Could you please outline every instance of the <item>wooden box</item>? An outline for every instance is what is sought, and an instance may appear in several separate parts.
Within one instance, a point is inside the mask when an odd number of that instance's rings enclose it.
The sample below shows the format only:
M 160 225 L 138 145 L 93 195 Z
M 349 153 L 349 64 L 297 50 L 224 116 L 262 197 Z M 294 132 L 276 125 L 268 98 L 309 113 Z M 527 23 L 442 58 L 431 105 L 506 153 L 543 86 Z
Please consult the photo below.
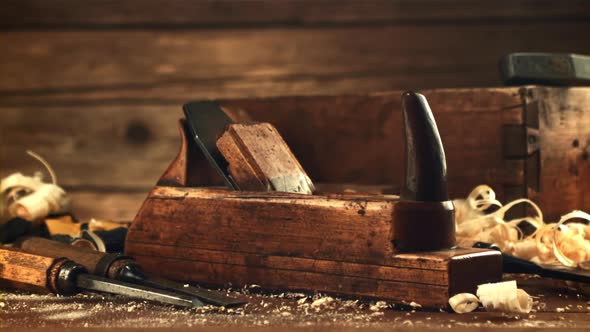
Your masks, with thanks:
M 539 204 L 547 221 L 557 221 L 560 216 L 574 209 L 590 210 L 590 112 L 585 112 L 590 106 L 590 88 L 569 88 L 527 86 L 523 87 L 426 90 L 422 92 L 428 99 L 436 119 L 447 157 L 450 197 L 455 198 L 465 197 L 477 184 L 489 184 L 503 201 L 524 197 L 529 197 Z M 398 192 L 403 166 L 400 160 L 403 150 L 399 96 L 401 90 L 366 95 L 322 96 L 305 96 L 226 100 L 220 101 L 226 108 L 245 111 L 253 120 L 273 123 L 315 183 L 378 185 L 387 192 Z

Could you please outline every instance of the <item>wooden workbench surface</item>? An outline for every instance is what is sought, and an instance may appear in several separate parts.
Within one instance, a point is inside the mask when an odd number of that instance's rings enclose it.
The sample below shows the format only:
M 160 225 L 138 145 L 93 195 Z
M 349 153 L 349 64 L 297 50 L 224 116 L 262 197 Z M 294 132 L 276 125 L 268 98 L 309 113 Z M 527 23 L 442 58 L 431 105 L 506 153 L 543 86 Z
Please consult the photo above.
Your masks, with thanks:
M 503 54 L 516 51 L 537 51 L 590 53 L 590 44 L 582 31 L 590 29 L 590 2 L 571 0 L 533 2 L 528 0 L 468 1 L 391 1 L 245 1 L 237 0 L 215 1 L 155 0 L 138 1 L 61 1 L 13 0 L 0 13 L 0 28 L 5 46 L 0 54 L 0 169 L 2 177 L 17 171 L 29 176 L 42 167 L 23 153 L 28 148 L 44 156 L 56 170 L 60 185 L 66 189 L 73 202 L 72 212 L 81 220 L 97 219 L 132 220 L 149 190 L 178 151 L 176 121 L 181 115 L 181 105 L 189 100 L 289 95 L 365 93 L 384 90 L 495 86 L 501 84 L 496 63 Z M 299 305 L 300 295 L 279 296 L 241 294 L 250 298 L 250 304 L 239 311 L 185 310 L 109 296 L 83 294 L 70 298 L 0 290 L 0 329 L 10 328 L 111 327 L 131 328 L 154 327 L 266 327 L 287 329 L 295 327 L 329 327 L 340 330 L 358 327 L 386 330 L 396 327 L 506 328 L 573 327 L 590 329 L 590 298 L 549 282 L 530 278 L 519 283 L 536 298 L 536 312 L 516 318 L 481 311 L 465 315 L 398 307 L 371 310 L 371 302 L 334 301 L 329 305 L 311 309 L 312 299 Z M 488 133 L 475 126 L 459 130 L 458 140 L 500 145 Z M 563 186 L 577 184 L 584 175 L 584 159 L 576 157 L 582 167 L 569 175 L 570 182 L 560 179 L 554 183 Z M 371 144 L 386 131 L 363 132 Z M 518 93 L 504 93 L 501 100 L 521 99 Z M 328 159 L 339 151 L 317 148 Z M 456 99 L 457 109 L 471 104 L 470 100 Z M 356 139 L 354 135 L 340 129 L 334 135 Z M 582 156 L 583 143 L 567 156 Z M 385 174 L 392 169 L 368 160 Z M 313 130 L 301 125 L 302 135 L 312 136 Z M 498 172 L 487 172 L 490 179 L 504 175 Z M 505 113 L 499 106 L 493 115 Z M 580 114 L 580 108 L 572 107 L 572 113 Z M 482 107 L 471 107 L 481 115 Z M 338 105 L 321 111 L 338 110 Z M 365 183 L 385 183 L 379 179 Z
M 245 307 L 222 309 L 210 307 L 194 309 L 183 309 L 142 301 L 135 301 L 122 297 L 87 293 L 68 298 L 14 291 L 2 292 L 0 328 L 69 327 L 166 328 L 233 327 L 271 327 L 285 329 L 297 327 L 341 329 L 362 327 L 374 330 L 409 327 L 430 328 L 464 328 L 482 330 L 491 327 L 537 329 L 542 327 L 590 329 L 590 298 L 568 288 L 563 284 L 541 279 L 516 276 L 519 285 L 535 298 L 534 311 L 529 314 L 512 316 L 480 310 L 469 314 L 458 314 L 397 305 L 376 305 L 376 301 L 343 299 L 324 300 L 322 305 L 312 305 L 321 295 L 289 292 L 268 294 L 262 294 L 259 288 L 254 286 L 238 290 L 227 290 L 231 295 L 248 298 L 249 302 Z

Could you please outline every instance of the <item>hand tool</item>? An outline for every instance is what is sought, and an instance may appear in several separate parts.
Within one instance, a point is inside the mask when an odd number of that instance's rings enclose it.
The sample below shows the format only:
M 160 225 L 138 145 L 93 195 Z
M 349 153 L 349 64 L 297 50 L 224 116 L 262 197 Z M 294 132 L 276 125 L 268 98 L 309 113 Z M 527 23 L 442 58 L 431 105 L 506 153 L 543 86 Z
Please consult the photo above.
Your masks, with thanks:
M 574 54 L 546 53 L 512 53 L 503 57 L 500 62 L 500 72 L 503 80 L 506 85 L 516 85 L 539 84 L 564 86 L 581 85 L 590 85 L 590 56 Z
M 503 273 L 535 274 L 544 277 L 563 280 L 587 283 L 590 283 L 590 271 L 578 268 L 551 264 L 539 264 L 507 254 L 502 253 L 503 265 Z M 500 249 L 497 245 L 483 242 L 475 242 L 474 247 L 479 248 L 494 249 L 500 251 Z
M 199 149 L 189 147 L 195 134 L 186 127 L 181 127 L 181 148 L 177 156 L 149 194 L 129 229 L 125 245 L 126 254 L 133 256 L 148 272 L 172 279 L 219 285 L 237 285 L 256 284 L 266 289 L 319 291 L 351 296 L 369 297 L 398 301 L 417 302 L 426 307 L 447 307 L 449 296 L 464 292 L 474 293 L 479 284 L 497 281 L 501 278 L 501 252 L 472 248 L 455 248 L 454 207 L 448 197 L 446 161 L 442 144 L 432 112 L 424 96 L 410 91 L 401 96 L 402 112 L 391 115 L 403 120 L 406 143 L 406 157 L 392 154 L 391 158 L 405 165 L 405 174 L 396 174 L 405 181 L 401 196 L 356 193 L 304 194 L 289 192 L 267 191 L 267 185 L 253 191 L 205 187 L 178 179 L 194 177 L 197 170 L 184 161 L 194 158 Z M 247 162 L 237 163 L 235 172 L 248 171 L 259 179 L 260 161 L 264 160 L 267 177 L 279 179 L 290 174 L 284 170 L 293 167 L 279 167 L 272 169 L 272 153 L 281 144 L 279 135 L 266 135 L 263 126 L 237 125 L 229 124 L 224 134 L 231 134 L 230 149 L 224 149 L 226 162 L 244 157 Z M 219 150 L 224 136 L 216 136 Z M 399 145 L 404 142 L 395 136 Z M 220 102 L 219 110 L 226 106 Z
M 65 257 L 75 261 L 83 266 L 91 273 L 98 276 L 111 278 L 131 283 L 183 294 L 195 297 L 206 303 L 221 306 L 237 306 L 248 302 L 246 301 L 227 296 L 222 293 L 203 289 L 160 278 L 149 277 L 145 275 L 141 268 L 132 258 L 118 254 L 109 254 L 88 249 L 75 247 L 68 244 L 37 237 L 23 237 L 14 242 L 13 246 L 34 254 L 41 254 L 53 257 Z
M 188 307 L 196 307 L 203 306 L 202 302 L 195 298 L 180 294 L 127 283 L 104 278 L 88 274 L 87 270 L 81 265 L 66 258 L 56 258 L 43 255 L 33 254 L 13 248 L 0 247 L 0 279 L 12 281 L 44 288 L 55 294 L 66 296 L 73 295 L 83 290 L 89 290 L 129 296 L 141 299 Z

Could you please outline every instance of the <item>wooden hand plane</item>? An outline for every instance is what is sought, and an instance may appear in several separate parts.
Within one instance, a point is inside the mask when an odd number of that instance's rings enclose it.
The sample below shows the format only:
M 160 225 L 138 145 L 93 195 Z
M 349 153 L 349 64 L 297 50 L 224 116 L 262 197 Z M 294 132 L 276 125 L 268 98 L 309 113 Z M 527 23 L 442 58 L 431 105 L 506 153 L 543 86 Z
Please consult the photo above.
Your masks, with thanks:
M 455 247 L 454 209 L 447 192 L 445 154 L 434 118 L 424 95 L 407 92 L 402 95 L 403 117 L 405 128 L 405 174 L 400 195 L 325 193 L 305 194 L 272 190 L 242 191 L 230 186 L 226 188 L 199 187 L 191 163 L 202 155 L 185 123 L 181 121 L 181 146 L 179 154 L 147 197 L 129 230 L 126 241 L 126 254 L 135 258 L 148 272 L 176 280 L 219 286 L 257 284 L 266 289 L 318 291 L 349 296 L 378 298 L 401 303 L 415 301 L 423 306 L 445 308 L 449 297 L 460 292 L 475 292 L 477 284 L 499 281 L 502 275 L 502 257 L 498 251 Z

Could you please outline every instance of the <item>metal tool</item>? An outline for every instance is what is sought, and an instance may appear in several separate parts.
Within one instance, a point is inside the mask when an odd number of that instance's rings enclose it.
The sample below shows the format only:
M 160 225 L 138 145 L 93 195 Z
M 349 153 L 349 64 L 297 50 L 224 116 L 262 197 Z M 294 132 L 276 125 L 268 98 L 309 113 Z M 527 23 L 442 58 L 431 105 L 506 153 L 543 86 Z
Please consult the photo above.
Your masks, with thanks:
M 516 85 L 539 84 L 565 86 L 578 85 L 590 85 L 590 56 L 574 54 L 544 53 L 512 53 L 503 57 L 500 62 L 500 72 L 503 80 L 506 85 Z
M 66 296 L 77 294 L 83 290 L 91 290 L 129 296 L 140 299 L 154 301 L 186 307 L 197 307 L 205 305 L 199 300 L 185 295 L 166 291 L 104 278 L 92 275 L 81 265 L 66 258 L 55 258 L 29 253 L 13 248 L 1 247 L 0 252 L 0 279 L 42 287 L 56 294 Z
M 37 237 L 23 237 L 14 242 L 13 246 L 35 254 L 47 255 L 53 257 L 66 257 L 77 262 L 83 266 L 93 274 L 102 277 L 106 277 L 136 284 L 174 292 L 195 297 L 208 304 L 228 307 L 235 306 L 247 303 L 246 301 L 228 296 L 220 292 L 213 291 L 186 285 L 166 279 L 146 276 L 140 266 L 130 257 L 117 254 L 109 254 L 88 249 L 75 247 L 68 244 Z
M 210 163 L 217 171 L 224 180 L 228 187 L 235 190 L 239 190 L 238 186 L 232 178 L 227 168 L 228 163 L 216 146 L 217 139 L 223 134 L 228 124 L 234 123 L 230 117 L 223 111 L 218 103 L 213 101 L 198 101 L 185 104 L 183 108 L 186 119 L 186 123 L 193 138 Z
M 577 268 L 557 265 L 545 264 L 537 264 L 533 262 L 510 255 L 502 253 L 503 265 L 503 273 L 510 273 L 535 274 L 542 277 L 586 283 L 590 283 L 590 271 Z M 473 247 L 480 248 L 494 249 L 500 251 L 500 249 L 497 245 L 483 242 L 476 242 Z

